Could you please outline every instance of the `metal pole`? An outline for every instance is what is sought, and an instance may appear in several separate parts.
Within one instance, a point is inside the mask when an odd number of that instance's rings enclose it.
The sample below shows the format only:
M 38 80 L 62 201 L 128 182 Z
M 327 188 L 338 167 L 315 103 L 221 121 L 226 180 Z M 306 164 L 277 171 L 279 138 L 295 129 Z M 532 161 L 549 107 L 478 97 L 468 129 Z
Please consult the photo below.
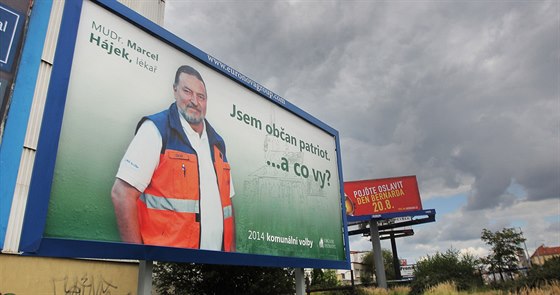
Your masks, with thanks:
M 304 269 L 302 268 L 295 268 L 296 288 L 296 295 L 302 295 L 306 294 L 305 286 Z
M 401 280 L 402 278 L 400 267 L 400 262 L 397 251 L 395 236 L 392 232 L 390 236 L 391 240 L 391 244 L 393 257 L 393 264 L 395 275 L 397 280 Z
M 139 262 L 138 283 L 138 295 L 151 295 L 152 285 L 152 279 L 153 261 L 148 261 L 142 260 Z
M 378 288 L 387 288 L 387 281 L 385 272 L 380 240 L 380 236 L 379 231 L 377 224 L 377 220 L 371 218 L 370 223 L 370 235 L 372 243 L 373 249 L 374 261 L 374 265 L 376 273 L 376 278 Z
M 527 263 L 527 266 L 530 268 L 532 268 L 532 264 L 527 247 L 526 242 L 524 241 L 525 255 Z M 520 233 L 523 239 L 524 239 L 523 233 L 521 227 L 519 227 Z

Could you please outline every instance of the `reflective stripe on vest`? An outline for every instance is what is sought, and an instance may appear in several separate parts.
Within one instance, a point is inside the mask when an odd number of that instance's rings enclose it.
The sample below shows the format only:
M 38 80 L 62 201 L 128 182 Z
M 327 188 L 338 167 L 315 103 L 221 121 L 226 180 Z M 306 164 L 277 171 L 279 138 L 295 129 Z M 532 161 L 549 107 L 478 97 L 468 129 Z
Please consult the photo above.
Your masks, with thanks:
M 191 200 L 175 199 L 156 196 L 149 194 L 141 194 L 140 200 L 145 203 L 147 208 L 151 209 L 162 210 L 169 210 L 184 213 L 199 213 L 199 200 Z M 230 205 L 223 208 L 223 217 L 226 218 L 232 217 L 233 214 L 231 205 Z
M 140 200 L 145 203 L 148 209 L 165 210 L 169 210 L 184 213 L 199 213 L 199 200 L 178 199 L 156 196 L 149 194 L 143 194 L 140 196 Z M 225 215 L 226 208 L 224 208 L 224 217 Z M 231 206 L 229 210 L 231 216 Z
M 230 204 L 229 206 L 223 207 L 223 216 L 224 220 L 226 218 L 232 217 L 232 207 Z

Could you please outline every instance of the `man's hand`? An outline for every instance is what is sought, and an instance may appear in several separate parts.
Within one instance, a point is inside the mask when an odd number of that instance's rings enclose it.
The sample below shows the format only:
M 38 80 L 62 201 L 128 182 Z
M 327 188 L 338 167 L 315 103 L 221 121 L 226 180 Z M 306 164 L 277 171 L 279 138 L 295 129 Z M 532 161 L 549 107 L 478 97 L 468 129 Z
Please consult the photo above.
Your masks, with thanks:
M 112 201 L 115 209 L 115 213 L 122 242 L 142 244 L 143 243 L 139 227 L 137 207 L 136 201 L 140 197 L 141 193 L 137 189 L 121 179 L 117 178 L 113 186 L 111 193 Z

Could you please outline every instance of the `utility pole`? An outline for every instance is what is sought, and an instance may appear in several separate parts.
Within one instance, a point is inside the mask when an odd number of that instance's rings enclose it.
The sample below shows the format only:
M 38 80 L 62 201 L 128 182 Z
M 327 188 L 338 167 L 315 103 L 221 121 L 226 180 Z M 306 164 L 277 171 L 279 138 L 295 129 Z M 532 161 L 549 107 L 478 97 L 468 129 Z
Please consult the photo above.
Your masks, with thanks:
M 525 254 L 529 269 L 530 268 L 532 268 L 532 264 L 527 247 L 525 239 L 523 235 L 523 233 L 521 227 L 519 227 L 521 237 L 522 237 L 524 241 L 523 240 L 525 250 Z

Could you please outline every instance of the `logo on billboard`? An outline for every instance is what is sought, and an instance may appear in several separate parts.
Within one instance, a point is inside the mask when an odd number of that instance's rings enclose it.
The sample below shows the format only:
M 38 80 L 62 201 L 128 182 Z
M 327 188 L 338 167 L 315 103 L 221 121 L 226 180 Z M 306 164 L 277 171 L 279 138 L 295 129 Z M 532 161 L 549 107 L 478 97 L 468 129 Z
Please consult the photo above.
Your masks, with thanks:
M 319 242 L 319 247 L 322 248 L 332 249 L 336 249 L 336 246 L 334 240 L 332 239 L 321 238 Z

